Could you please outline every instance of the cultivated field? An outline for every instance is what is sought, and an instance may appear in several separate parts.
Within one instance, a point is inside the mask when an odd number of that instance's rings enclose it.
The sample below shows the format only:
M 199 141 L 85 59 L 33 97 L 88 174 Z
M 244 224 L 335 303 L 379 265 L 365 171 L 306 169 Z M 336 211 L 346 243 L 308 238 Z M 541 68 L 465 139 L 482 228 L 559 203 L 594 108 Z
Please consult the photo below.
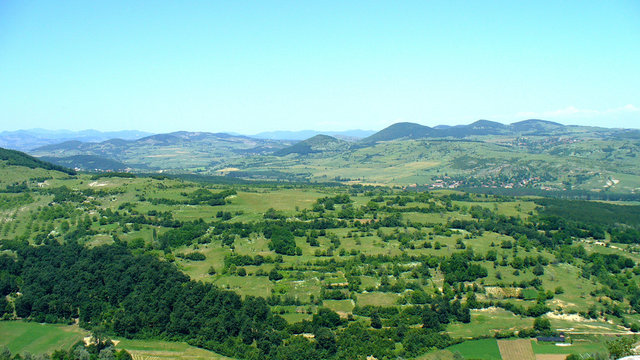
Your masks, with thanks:
M 500 354 L 503 360 L 536 360 L 531 344 L 531 340 L 527 339 L 521 339 L 517 340 L 498 340 L 498 345 L 500 352 Z

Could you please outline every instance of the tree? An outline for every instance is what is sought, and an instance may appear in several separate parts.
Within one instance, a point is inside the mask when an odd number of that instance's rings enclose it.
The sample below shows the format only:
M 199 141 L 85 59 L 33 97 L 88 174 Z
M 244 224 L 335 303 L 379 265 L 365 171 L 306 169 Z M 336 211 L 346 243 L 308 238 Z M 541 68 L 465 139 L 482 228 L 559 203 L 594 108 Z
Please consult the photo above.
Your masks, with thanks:
M 335 328 L 339 326 L 342 322 L 339 315 L 335 312 L 330 309 L 326 308 L 319 308 L 318 313 L 313 315 L 313 322 L 316 327 L 320 327 Z
M 545 318 L 544 318 L 539 317 L 534 320 L 534 329 L 540 332 L 542 332 L 550 330 L 551 328 L 550 320 Z
M 311 342 L 302 336 L 294 336 L 287 344 L 281 345 L 276 349 L 274 359 L 279 360 L 313 360 L 320 359 L 320 355 Z
M 382 327 L 382 323 L 380 317 L 377 312 L 375 313 L 373 313 L 371 317 L 371 326 L 375 329 L 381 329 Z
M 1 350 L 0 348 L 0 360 L 11 360 L 12 354 L 8 347 L 4 346 Z
M 534 268 L 533 270 L 533 274 L 537 276 L 542 276 L 544 273 L 544 268 L 541 264 L 537 264 Z
M 325 327 L 319 327 L 315 334 L 316 346 L 320 349 L 325 351 L 330 354 L 334 354 L 336 352 L 337 348 L 335 334 L 329 328 Z
M 74 348 L 73 353 L 73 355 L 72 353 L 74 359 L 81 360 L 90 360 L 91 356 L 91 354 L 87 351 L 83 345 L 79 345 Z
M 276 268 L 274 268 L 269 272 L 268 278 L 272 281 L 277 281 L 282 279 L 283 277 L 283 275 L 278 272 Z
M 633 349 L 633 345 L 637 340 L 637 336 L 633 335 L 635 336 L 629 337 L 625 337 L 623 336 L 611 341 L 606 342 L 607 349 L 611 357 L 616 359 L 634 354 Z

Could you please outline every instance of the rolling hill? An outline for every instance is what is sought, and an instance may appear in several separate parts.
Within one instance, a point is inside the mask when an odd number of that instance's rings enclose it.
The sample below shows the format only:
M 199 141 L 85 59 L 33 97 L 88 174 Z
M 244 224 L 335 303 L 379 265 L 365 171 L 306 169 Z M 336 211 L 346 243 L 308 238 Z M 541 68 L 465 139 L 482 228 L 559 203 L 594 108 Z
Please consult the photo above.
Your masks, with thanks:
M 317 153 L 338 152 L 348 150 L 350 146 L 348 142 L 326 135 L 316 135 L 308 139 L 297 143 L 289 147 L 276 151 L 273 155 L 280 156 L 285 156 L 290 154 L 307 155 Z
M 136 140 L 113 139 L 101 142 L 91 143 L 76 141 L 69 141 L 58 144 L 44 146 L 31 151 L 32 155 L 39 156 L 65 158 L 64 162 L 74 167 L 85 168 L 76 156 L 87 155 L 113 160 L 124 164 L 128 167 L 142 171 L 163 171 L 192 172 L 201 169 L 210 169 L 222 164 L 249 156 L 269 154 L 293 144 L 295 142 L 259 139 L 222 133 L 192 132 L 181 131 L 172 133 L 152 135 Z
M 41 157 L 40 159 L 54 164 L 70 168 L 75 168 L 86 171 L 124 171 L 129 167 L 125 164 L 115 160 L 93 155 L 75 155 L 67 157 Z
M 612 132 L 619 132 L 614 129 L 578 126 L 567 126 L 546 120 L 530 119 L 506 125 L 498 122 L 486 120 L 479 120 L 471 124 L 451 126 L 441 125 L 432 128 L 420 124 L 404 122 L 394 124 L 360 141 L 359 143 L 369 145 L 376 142 L 406 139 L 441 138 L 464 138 L 484 136 L 553 136 L 586 133 L 599 136 L 603 136 Z
M 75 171 L 63 166 L 55 165 L 51 163 L 35 158 L 29 155 L 19 151 L 8 149 L 0 148 L 0 160 L 5 161 L 7 165 L 11 165 L 22 166 L 33 169 L 39 168 L 46 170 L 53 170 L 62 172 L 70 175 L 74 175 Z

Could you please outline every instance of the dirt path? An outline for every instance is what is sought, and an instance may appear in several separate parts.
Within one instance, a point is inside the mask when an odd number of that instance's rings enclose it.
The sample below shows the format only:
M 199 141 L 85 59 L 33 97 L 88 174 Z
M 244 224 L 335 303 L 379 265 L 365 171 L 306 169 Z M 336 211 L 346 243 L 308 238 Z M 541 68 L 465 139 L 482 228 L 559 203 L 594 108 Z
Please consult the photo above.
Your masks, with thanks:
M 536 360 L 565 360 L 568 354 L 537 354 L 536 356 Z

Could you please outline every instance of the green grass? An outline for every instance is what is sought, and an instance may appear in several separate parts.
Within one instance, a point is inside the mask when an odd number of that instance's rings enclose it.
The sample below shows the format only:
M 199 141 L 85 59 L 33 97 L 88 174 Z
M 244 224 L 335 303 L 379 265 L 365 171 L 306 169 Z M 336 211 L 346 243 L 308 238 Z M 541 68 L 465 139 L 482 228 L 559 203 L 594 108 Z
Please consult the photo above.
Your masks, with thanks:
M 180 342 L 172 342 L 153 340 L 141 340 L 119 339 L 113 339 L 119 341 L 116 348 L 126 350 L 132 355 L 134 359 L 182 359 L 203 360 L 207 359 L 220 360 L 232 359 L 207 350 L 191 346 L 186 343 Z
M 59 349 L 70 349 L 77 341 L 82 341 L 83 337 L 88 336 L 88 332 L 74 325 L 60 325 L 18 321 L 0 321 L 0 346 L 7 346 L 13 354 L 28 352 L 34 354 L 49 353 Z
M 456 323 L 450 324 L 447 328 L 447 332 L 453 337 L 470 338 L 491 335 L 498 330 L 509 330 L 514 331 L 519 329 L 530 328 L 533 326 L 533 318 L 522 318 L 502 309 L 496 308 L 491 308 L 483 310 L 471 310 L 471 325 Z
M 82 341 L 84 337 L 89 336 L 89 332 L 74 325 L 41 324 L 32 322 L 16 321 L 0 321 L 0 346 L 7 346 L 13 354 L 28 352 L 32 354 L 49 354 L 59 349 L 69 350 L 76 342 Z M 135 359 L 182 359 L 187 358 L 195 360 L 204 359 L 224 360 L 230 358 L 180 342 L 171 342 L 155 340 L 134 340 L 118 338 L 113 338 L 116 348 L 128 350 Z
M 532 339 L 532 345 L 534 353 L 539 354 L 579 354 L 603 352 L 603 353 L 607 351 L 603 338 L 599 337 L 598 339 L 591 339 L 587 340 L 579 339 L 575 339 L 571 345 L 572 346 L 557 346 L 553 343 L 540 343 Z
M 398 300 L 401 297 L 397 294 L 393 293 L 369 292 L 371 293 L 363 293 L 357 295 L 357 304 L 360 306 L 372 305 L 377 306 L 389 306 L 396 305 Z
M 459 352 L 465 359 L 499 360 L 502 360 L 496 339 L 491 338 L 489 339 L 484 339 L 468 341 L 448 347 L 447 350 L 453 353 Z
M 347 313 L 351 313 L 354 307 L 354 305 L 353 301 L 349 299 L 350 300 L 324 300 L 323 302 L 323 306 L 337 312 Z

